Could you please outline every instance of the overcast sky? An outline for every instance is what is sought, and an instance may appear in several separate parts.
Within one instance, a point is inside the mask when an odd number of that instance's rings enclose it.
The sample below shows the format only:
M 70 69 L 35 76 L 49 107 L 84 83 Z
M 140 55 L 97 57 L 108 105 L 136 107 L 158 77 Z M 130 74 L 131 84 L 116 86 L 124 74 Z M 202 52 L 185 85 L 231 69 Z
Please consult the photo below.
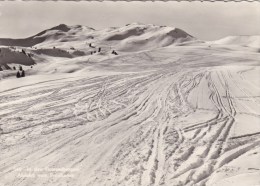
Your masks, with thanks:
M 113 26 L 122 26 L 128 23 L 136 22 L 147 23 L 152 23 L 158 25 L 164 25 L 177 27 L 182 29 L 194 36 L 204 40 L 212 40 L 221 38 L 230 35 L 260 35 L 260 3 L 254 2 L 255 3 L 242 2 L 238 3 L 232 2 L 227 3 L 221 2 L 131 2 L 42 2 L 11 2 L 5 1 L 0 3 L 0 38 L 8 37 L 13 38 L 19 38 L 31 36 L 41 31 L 59 24 L 64 23 L 70 25 L 80 24 L 92 27 L 96 29 L 100 29 Z

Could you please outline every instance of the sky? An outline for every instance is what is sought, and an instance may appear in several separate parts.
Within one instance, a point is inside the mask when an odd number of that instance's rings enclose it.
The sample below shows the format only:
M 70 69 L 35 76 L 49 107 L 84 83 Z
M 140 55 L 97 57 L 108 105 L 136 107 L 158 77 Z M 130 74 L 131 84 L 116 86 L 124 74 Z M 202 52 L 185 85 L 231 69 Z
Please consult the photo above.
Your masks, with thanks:
M 0 38 L 22 38 L 34 35 L 44 30 L 60 24 L 75 25 L 79 24 L 89 26 L 99 30 L 108 27 L 123 26 L 129 23 L 138 22 L 146 24 L 165 25 L 179 28 L 200 39 L 205 40 L 216 40 L 231 35 L 260 35 L 260 3 L 256 2 L 241 2 L 237 3 L 233 2 L 145 2 L 80 2 L 63 1 L 55 2 L 44 1 L 46 2 L 26 1 L 4 1 L 0 3 Z

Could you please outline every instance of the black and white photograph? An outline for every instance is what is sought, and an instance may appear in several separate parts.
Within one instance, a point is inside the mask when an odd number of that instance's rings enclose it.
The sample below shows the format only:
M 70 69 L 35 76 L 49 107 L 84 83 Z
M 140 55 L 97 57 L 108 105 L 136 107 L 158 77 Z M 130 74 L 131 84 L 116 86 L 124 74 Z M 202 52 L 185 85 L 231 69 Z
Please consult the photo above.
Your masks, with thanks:
M 0 186 L 260 186 L 260 2 L 224 2 L 194 1 L 101 1 L 0 1 Z

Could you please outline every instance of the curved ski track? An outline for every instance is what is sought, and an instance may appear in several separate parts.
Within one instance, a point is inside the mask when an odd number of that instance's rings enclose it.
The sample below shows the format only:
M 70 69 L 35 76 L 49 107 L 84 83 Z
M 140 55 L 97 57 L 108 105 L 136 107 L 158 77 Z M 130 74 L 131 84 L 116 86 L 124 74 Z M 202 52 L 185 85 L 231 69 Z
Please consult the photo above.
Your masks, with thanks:
M 248 97 L 247 102 L 259 105 L 259 97 L 253 97 L 251 91 L 241 85 L 246 84 L 245 76 L 238 72 L 227 69 L 201 67 L 201 68 L 181 68 L 164 69 L 134 73 L 127 73 L 115 75 L 97 76 L 92 78 L 70 79 L 63 81 L 52 81 L 30 86 L 18 88 L 10 91 L 0 92 L 0 116 L 1 128 L 0 141 L 1 145 L 0 172 L 0 183 L 7 185 L 98 185 L 140 185 L 144 186 L 161 185 L 188 186 L 197 185 L 201 186 L 208 185 L 208 181 L 212 175 L 222 167 L 250 150 L 260 146 L 259 134 L 247 135 L 236 137 L 234 129 L 237 114 L 243 113 L 252 114 L 259 119 L 259 110 L 242 101 L 242 96 Z M 80 171 L 74 172 L 74 177 L 20 177 L 16 169 L 27 167 L 35 168 L 52 167 L 76 168 Z M 205 117 L 199 117 L 201 112 L 210 114 Z M 236 96 L 238 91 L 240 96 Z

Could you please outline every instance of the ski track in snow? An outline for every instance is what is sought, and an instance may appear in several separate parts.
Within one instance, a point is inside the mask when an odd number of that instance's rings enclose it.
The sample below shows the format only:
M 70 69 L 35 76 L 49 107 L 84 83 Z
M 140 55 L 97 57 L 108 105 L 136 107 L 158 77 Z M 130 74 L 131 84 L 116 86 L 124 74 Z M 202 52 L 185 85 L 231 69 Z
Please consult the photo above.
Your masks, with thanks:
M 249 115 L 260 120 L 259 106 L 260 102 L 259 85 L 255 85 L 247 79 L 247 73 L 253 70 L 260 70 L 255 66 L 241 66 L 237 69 L 232 66 L 209 66 L 205 65 L 210 58 L 201 62 L 201 66 L 195 63 L 206 57 L 200 53 L 194 55 L 194 50 L 183 59 L 176 59 L 182 63 L 169 60 L 161 66 L 156 61 L 152 54 L 148 52 L 134 56 L 140 60 L 153 60 L 153 69 L 144 68 L 145 64 L 140 65 L 140 70 L 133 72 L 118 73 L 114 75 L 108 75 L 49 81 L 0 92 L 0 147 L 1 151 L 0 166 L 0 185 L 88 185 L 140 185 L 145 186 L 160 185 L 189 186 L 196 185 L 200 186 L 210 185 L 210 178 L 224 166 L 244 155 L 247 152 L 260 146 L 259 131 L 237 135 L 235 129 L 239 115 Z M 35 168 L 53 167 L 78 168 L 73 177 L 21 177 L 16 169 L 28 167 Z M 157 51 L 159 58 L 172 55 L 169 49 Z M 113 63 L 117 64 L 122 60 L 130 61 L 129 55 Z M 135 62 L 126 68 L 135 69 Z M 226 59 L 222 55 L 220 60 Z M 65 175 L 71 174 L 67 171 Z M 109 66 L 104 68 L 113 68 Z

